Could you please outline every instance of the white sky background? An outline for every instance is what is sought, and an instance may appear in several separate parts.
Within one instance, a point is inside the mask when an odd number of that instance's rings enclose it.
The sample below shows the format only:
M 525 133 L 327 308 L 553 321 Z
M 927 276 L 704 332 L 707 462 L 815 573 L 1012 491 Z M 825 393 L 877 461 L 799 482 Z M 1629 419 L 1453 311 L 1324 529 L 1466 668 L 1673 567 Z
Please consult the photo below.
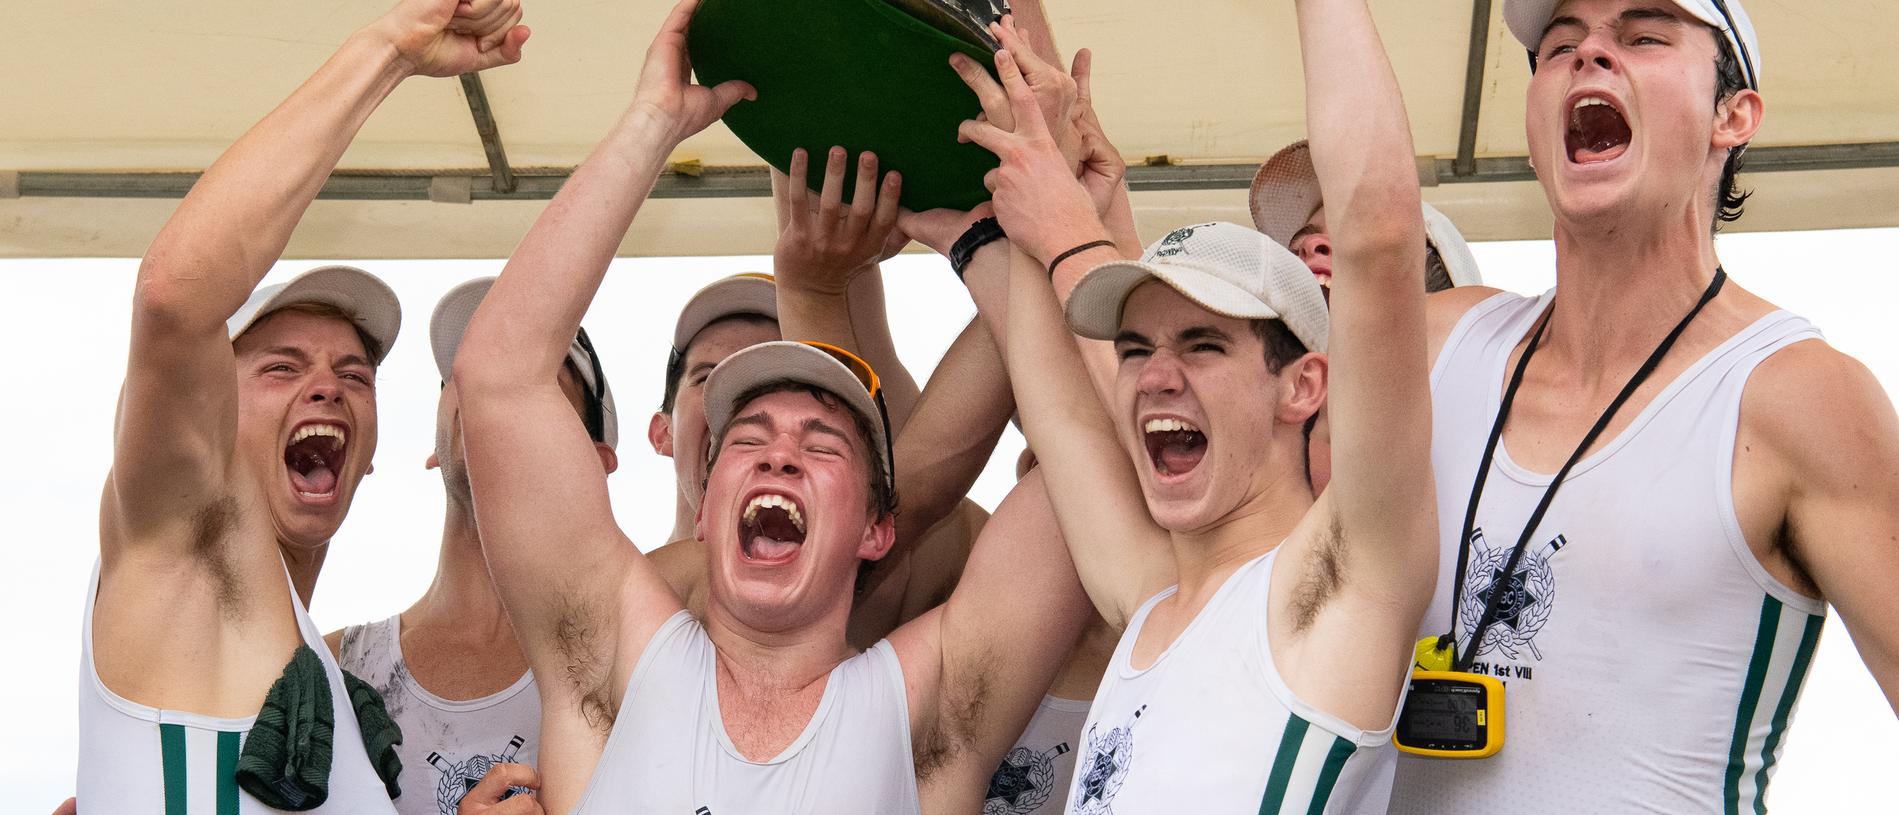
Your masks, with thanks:
M 8 812 L 45 813 L 71 793 L 76 752 L 75 697 L 84 592 L 95 556 L 98 495 L 109 464 L 112 411 L 126 359 L 130 299 L 137 261 L 115 260 L 0 260 L 0 348 L 7 348 L 0 413 L 8 438 L 0 470 L 0 549 L 10 561 L 0 572 L 0 620 L 5 620 L 6 669 L 0 675 L 10 736 L 0 740 L 0 784 Z M 405 307 L 403 334 L 379 374 L 380 442 L 376 463 L 334 544 L 315 597 L 312 615 L 323 630 L 389 616 L 418 598 L 433 576 L 443 508 L 440 477 L 422 466 L 431 449 L 439 380 L 427 349 L 427 320 L 437 297 L 462 279 L 499 272 L 501 261 L 361 262 L 395 287 Z M 674 494 L 670 463 L 652 453 L 643 438 L 648 414 L 657 405 L 667 346 L 677 310 L 697 287 L 727 273 L 768 270 L 770 258 L 675 258 L 617 260 L 586 322 L 621 405 L 621 468 L 610 480 L 616 516 L 643 550 L 662 544 L 671 526 Z M 1740 284 L 1817 322 L 1834 345 L 1867 363 L 1891 392 L 1899 392 L 1899 333 L 1891 309 L 1899 299 L 1899 230 L 1730 235 L 1719 242 L 1725 265 Z M 1883 782 L 1899 757 L 1899 725 L 1836 616 L 1830 618 L 1769 799 L 1782 813 L 1888 811 Z M 922 382 L 974 309 L 940 258 L 908 254 L 885 265 L 897 343 L 912 373 Z M 1553 284 L 1553 246 L 1546 242 L 1479 244 L 1474 248 L 1489 284 L 1535 293 Z M 991 508 L 1009 488 L 1021 438 L 1010 428 L 972 497 Z M 318 263 L 286 262 L 268 279 L 273 281 Z M 1631 574 L 1630 591 L 1666 590 Z

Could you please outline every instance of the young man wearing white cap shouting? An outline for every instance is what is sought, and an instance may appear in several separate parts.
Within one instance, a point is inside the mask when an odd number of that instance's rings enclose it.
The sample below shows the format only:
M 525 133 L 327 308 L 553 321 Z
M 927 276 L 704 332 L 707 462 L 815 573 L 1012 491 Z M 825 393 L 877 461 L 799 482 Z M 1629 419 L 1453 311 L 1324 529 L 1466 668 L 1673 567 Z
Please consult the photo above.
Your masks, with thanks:
M 453 815 L 460 800 L 496 763 L 534 764 L 540 745 L 540 703 L 532 675 L 483 560 L 466 468 L 461 454 L 458 405 L 448 380 L 466 325 L 495 278 L 487 277 L 462 283 L 439 299 L 430 322 L 431 350 L 444 383 L 436 419 L 436 447 L 426 466 L 440 469 L 447 499 L 438 569 L 428 591 L 405 611 L 381 621 L 349 627 L 326 637 L 343 669 L 371 684 L 384 699 L 390 716 L 402 730 L 400 787 L 406 792 L 395 801 L 399 815 Z M 592 440 L 604 471 L 617 469 L 618 422 L 613 397 L 597 355 L 582 329 L 570 346 L 558 382 Z
M 1338 812 L 1356 801 L 1381 772 L 1376 760 L 1395 720 L 1418 614 L 1429 598 L 1433 501 L 1430 477 L 1421 218 L 1409 133 L 1397 87 L 1363 2 L 1309 0 L 1298 5 L 1316 164 L 1341 235 L 1331 314 L 1312 273 L 1266 235 L 1227 223 L 1181 228 L 1151 246 L 1141 262 L 1121 260 L 1096 216 L 1095 177 L 1077 184 L 1010 57 L 997 60 L 1015 110 L 1013 134 L 986 123 L 964 123 L 963 135 L 997 152 L 1003 162 L 994 179 L 998 215 L 1021 255 L 1011 280 L 1007 349 L 1019 409 L 1089 595 L 1109 623 L 1126 629 L 1097 694 L 1068 802 L 1069 812 Z M 1305 475 L 1305 427 L 1331 391 L 1337 476 L 1316 501 Z M 1090 387 L 1069 328 L 1086 338 L 1113 340 L 1119 357 L 1111 404 L 1104 406 Z M 1054 295 L 1086 270 L 1067 297 L 1067 327 L 1061 321 Z
M 1506 0 L 1503 19 L 1535 59 L 1526 108 L 1529 153 L 1555 218 L 1557 287 L 1539 299 L 1463 289 L 1433 297 L 1435 454 L 1442 546 L 1439 585 L 1420 634 L 1443 637 L 1451 668 L 1506 679 L 1507 731 L 1500 754 L 1477 761 L 1402 756 L 1391 812 L 1430 813 L 1508 809 L 1551 812 L 1765 812 L 1763 802 L 1829 603 L 1839 610 L 1869 668 L 1899 708 L 1899 617 L 1890 612 L 1891 587 L 1899 581 L 1899 423 L 1880 387 L 1860 364 L 1826 345 L 1814 327 L 1725 279 L 1712 228 L 1741 214 L 1733 172 L 1762 121 L 1761 58 L 1752 26 L 1739 0 Z
M 391 811 L 386 728 L 359 726 L 348 689 L 305 611 L 330 539 L 345 516 L 376 446 L 375 372 L 399 327 L 399 308 L 387 287 L 359 270 L 331 267 L 252 294 L 361 124 L 402 79 L 414 74 L 446 76 L 514 62 L 526 37 L 514 0 L 459 5 L 453 0 L 408 0 L 352 36 L 321 69 L 212 165 L 159 234 L 141 265 L 134 302 L 131 351 L 116 424 L 114 462 L 101 503 L 99 570 L 87 611 L 80 709 L 79 809 L 86 812 L 255 813 L 272 808 L 354 813 Z M 364 745 L 363 728 L 378 741 L 374 756 Z
M 951 598 L 862 654 L 848 645 L 846 631 L 860 561 L 881 557 L 891 545 L 894 502 L 890 438 L 873 370 L 847 354 L 798 343 L 768 343 L 732 355 L 708 377 L 706 403 L 714 457 L 696 527 L 706 549 L 709 595 L 704 623 L 696 621 L 614 522 L 603 482 L 554 382 L 565 337 L 584 311 L 617 245 L 672 148 L 752 91 L 740 82 L 709 88 L 691 85 L 683 39 L 694 3 L 676 7 L 649 51 L 634 104 L 536 222 L 473 321 L 455 368 L 471 482 L 488 562 L 540 683 L 543 701 L 542 801 L 551 811 L 860 812 L 971 811 L 1082 623 L 1086 605 L 1035 478 L 998 507 Z

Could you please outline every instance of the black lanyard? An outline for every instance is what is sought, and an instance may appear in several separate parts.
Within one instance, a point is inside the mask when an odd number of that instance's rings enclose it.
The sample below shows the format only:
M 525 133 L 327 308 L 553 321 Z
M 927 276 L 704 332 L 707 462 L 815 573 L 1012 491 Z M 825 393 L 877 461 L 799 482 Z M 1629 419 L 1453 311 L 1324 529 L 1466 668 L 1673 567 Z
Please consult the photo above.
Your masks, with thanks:
M 1505 582 L 1510 580 L 1528 544 L 1568 473 L 1611 422 L 1615 414 L 1653 372 L 1679 337 L 1706 305 L 1716 297 L 1727 279 L 1724 269 L 1717 267 L 1715 276 L 1695 306 L 1662 341 L 1615 398 L 1554 477 L 1526 524 L 1501 573 Z M 1463 525 L 1451 604 L 1451 630 L 1439 640 L 1439 648 L 1453 646 L 1477 510 L 1502 432 L 1528 365 L 1553 315 L 1553 304 L 1551 314 L 1536 331 L 1514 369 L 1477 470 Z M 1468 671 L 1487 631 L 1498 620 L 1504 587 L 1493 584 L 1477 626 L 1462 657 L 1456 661 L 1453 671 Z

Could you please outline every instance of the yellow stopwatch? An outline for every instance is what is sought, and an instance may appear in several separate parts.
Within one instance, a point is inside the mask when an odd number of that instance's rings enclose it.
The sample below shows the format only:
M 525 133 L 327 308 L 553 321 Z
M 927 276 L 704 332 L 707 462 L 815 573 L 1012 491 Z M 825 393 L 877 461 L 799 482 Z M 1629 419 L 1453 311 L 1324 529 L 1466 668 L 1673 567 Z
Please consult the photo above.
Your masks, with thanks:
M 1407 753 L 1440 758 L 1469 759 L 1488 758 L 1502 749 L 1505 733 L 1505 686 L 1497 678 L 1452 670 L 1452 648 L 1438 648 L 1439 637 L 1427 637 L 1417 643 L 1416 662 L 1406 698 L 1393 737 L 1394 746 Z

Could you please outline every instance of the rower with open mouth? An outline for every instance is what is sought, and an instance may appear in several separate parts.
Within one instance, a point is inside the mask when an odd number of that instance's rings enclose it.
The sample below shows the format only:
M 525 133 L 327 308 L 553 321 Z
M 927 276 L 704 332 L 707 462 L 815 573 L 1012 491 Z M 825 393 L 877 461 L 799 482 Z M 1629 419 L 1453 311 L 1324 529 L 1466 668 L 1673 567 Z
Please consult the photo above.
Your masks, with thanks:
M 1888 599 L 1899 574 L 1891 543 L 1899 531 L 1899 427 L 1890 402 L 1862 365 L 1827 345 L 1813 325 L 1746 290 L 1717 253 L 1716 228 L 1740 218 L 1749 196 L 1736 181 L 1743 154 L 1763 123 L 1760 42 L 1742 0 L 1505 0 L 1502 19 L 1531 58 L 1524 116 L 1529 157 L 1553 217 L 1556 287 L 1538 298 L 1464 287 L 1431 297 L 1434 362 L 1433 427 L 1440 535 L 1438 586 L 1419 632 L 1453 671 L 1506 678 L 1508 736 L 1495 757 L 1461 761 L 1408 752 L 1400 756 L 1389 812 L 1763 812 L 1830 603 L 1897 711 L 1899 706 L 1899 622 Z M 1610 781 L 1577 788 L 1579 777 Z
M 358 268 L 327 265 L 260 288 L 298 223 L 371 112 L 409 76 L 458 76 L 516 62 L 527 37 L 517 0 L 404 0 L 353 34 L 290 97 L 237 140 L 196 182 L 145 253 L 131 305 L 131 343 L 115 424 L 113 461 L 99 511 L 99 560 L 87 598 L 81 649 L 76 807 L 87 813 L 395 813 L 397 733 L 370 690 L 348 684 L 306 611 L 331 542 L 354 502 L 378 445 L 377 374 L 401 328 L 400 306 L 388 285 Z
M 1123 256 L 1098 212 L 1097 156 L 1084 157 L 1079 181 L 1056 122 L 1044 120 L 1012 57 L 997 57 L 1014 124 L 1005 132 L 994 117 L 963 124 L 962 136 L 994 151 L 1003 163 L 993 180 L 998 217 L 1018 252 L 1009 290 L 1006 356 L 1026 435 L 1038 455 L 1061 526 L 1090 597 L 1111 626 L 1124 629 L 1090 713 L 1068 799 L 1069 813 L 1339 812 L 1379 788 L 1389 769 L 1377 749 L 1390 738 L 1410 661 L 1416 616 L 1430 596 L 1435 523 L 1430 474 L 1423 284 L 1425 232 L 1409 133 L 1399 93 L 1363 1 L 1309 0 L 1298 4 L 1317 177 L 1336 230 L 1331 312 L 1314 272 L 1272 237 L 1238 225 L 1214 222 L 1175 229 L 1134 259 Z M 1306 469 L 1310 421 L 1328 398 L 1333 403 L 1334 477 L 1316 497 Z M 1097 396 L 1075 337 L 1113 343 L 1108 392 Z M 966 76 L 985 95 L 987 78 Z
M 875 368 L 851 350 L 821 343 L 767 342 L 731 354 L 708 374 L 703 391 L 710 461 L 694 528 L 704 555 L 708 597 L 701 621 L 617 526 L 597 464 L 556 383 L 558 355 L 604 276 L 608 260 L 676 146 L 753 92 L 740 81 L 710 87 L 691 85 L 683 45 L 694 2 L 676 6 L 651 48 L 636 98 L 594 155 L 577 169 L 523 241 L 474 318 L 453 369 L 476 515 L 488 564 L 539 683 L 543 705 L 540 804 L 550 811 L 883 813 L 976 811 L 992 775 L 1042 697 L 1089 610 L 1038 477 L 1025 478 L 985 526 L 949 599 L 861 651 L 847 637 L 861 564 L 886 557 L 894 541 L 897 472 L 889 407 Z

